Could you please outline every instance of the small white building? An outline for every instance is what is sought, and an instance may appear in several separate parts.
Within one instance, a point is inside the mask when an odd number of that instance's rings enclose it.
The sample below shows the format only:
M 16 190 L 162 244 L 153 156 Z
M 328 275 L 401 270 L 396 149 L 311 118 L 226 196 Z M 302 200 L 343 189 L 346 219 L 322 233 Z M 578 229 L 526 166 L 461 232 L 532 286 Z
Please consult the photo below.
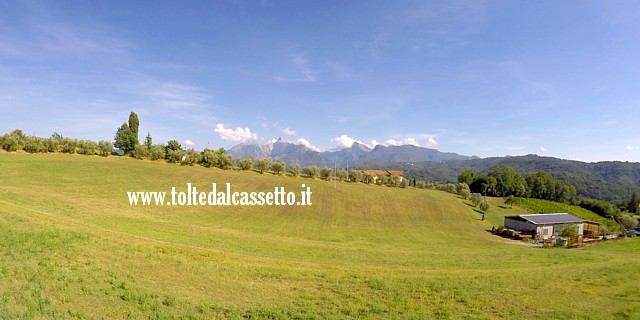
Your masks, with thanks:
M 551 214 L 528 214 L 516 216 L 506 216 L 504 219 L 504 227 L 510 229 L 535 235 L 535 238 L 545 240 L 557 237 L 559 231 L 567 225 L 572 224 L 577 226 L 577 233 L 579 237 L 583 236 L 584 232 L 585 223 L 593 224 L 592 223 L 582 219 L 566 213 L 555 213 Z

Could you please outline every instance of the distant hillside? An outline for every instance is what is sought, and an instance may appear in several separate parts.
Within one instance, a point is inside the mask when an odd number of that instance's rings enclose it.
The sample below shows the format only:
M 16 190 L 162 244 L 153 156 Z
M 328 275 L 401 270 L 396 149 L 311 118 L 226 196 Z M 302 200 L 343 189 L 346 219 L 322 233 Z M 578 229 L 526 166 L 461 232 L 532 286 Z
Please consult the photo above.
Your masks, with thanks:
M 467 168 L 474 168 L 478 174 L 490 170 L 495 166 L 504 164 L 512 167 L 522 174 L 526 174 L 537 171 L 545 171 L 564 183 L 575 186 L 578 196 L 600 199 L 609 201 L 616 200 L 628 199 L 634 191 L 640 193 L 640 163 L 618 162 L 605 162 L 591 163 L 532 155 L 524 156 L 500 157 L 466 160 L 452 160 L 440 162 L 424 161 L 419 162 L 389 163 L 382 165 L 383 167 L 404 170 L 406 177 L 439 182 L 456 181 L 459 174 Z
M 305 146 L 280 140 L 266 145 L 252 144 L 240 144 L 226 151 L 236 158 L 245 158 L 249 156 L 256 158 L 269 158 L 303 166 L 315 165 L 321 167 L 337 165 L 339 167 L 356 167 L 364 169 L 390 169 L 403 170 L 406 178 L 440 182 L 456 181 L 459 174 L 467 168 L 474 168 L 478 174 L 490 170 L 497 165 L 509 165 L 522 174 L 526 174 L 538 171 L 545 171 L 564 183 L 575 186 L 578 196 L 612 201 L 629 199 L 633 192 L 640 192 L 640 163 L 618 162 L 608 162 L 588 163 L 535 155 L 482 158 L 465 156 L 455 153 L 445 153 L 437 150 L 410 145 L 396 146 L 385 146 L 379 145 L 372 149 L 356 142 L 351 147 L 335 151 L 317 152 Z
M 344 167 L 357 165 L 387 163 L 433 161 L 458 160 L 466 160 L 478 158 L 451 153 L 444 153 L 437 150 L 410 145 L 396 146 L 388 146 L 378 145 L 372 149 L 362 144 L 356 142 L 349 148 L 333 151 L 317 152 L 303 145 L 287 142 L 279 139 L 275 142 L 264 145 L 243 143 L 235 146 L 226 152 L 236 158 L 246 158 L 250 156 L 257 158 L 270 158 L 274 160 L 281 160 L 289 164 L 298 164 L 302 166 L 316 165 L 320 167 L 337 165 L 339 167 Z
M 466 160 L 477 158 L 478 157 L 473 157 L 463 156 L 456 153 L 444 153 L 434 149 L 424 148 L 411 145 L 395 146 L 386 146 L 378 145 L 362 159 L 361 163 L 403 162 L 427 161 Z

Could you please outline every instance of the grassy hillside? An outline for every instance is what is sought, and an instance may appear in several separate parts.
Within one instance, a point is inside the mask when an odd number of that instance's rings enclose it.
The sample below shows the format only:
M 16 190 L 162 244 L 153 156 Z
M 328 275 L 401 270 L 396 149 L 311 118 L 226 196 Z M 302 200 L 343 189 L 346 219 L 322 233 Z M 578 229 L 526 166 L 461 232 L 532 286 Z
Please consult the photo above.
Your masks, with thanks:
M 65 155 L 0 154 L 0 318 L 248 318 L 318 318 L 565 319 L 640 318 L 640 242 L 634 239 L 612 242 L 574 250 L 547 250 L 518 245 L 484 231 L 501 223 L 502 216 L 526 211 L 506 208 L 499 199 L 492 199 L 492 208 L 484 222 L 473 208 L 459 198 L 443 192 L 342 183 L 335 184 L 323 181 L 211 169 L 111 157 L 107 158 Z M 278 185 L 297 192 L 302 182 L 312 187 L 312 207 L 184 207 L 129 206 L 126 191 L 170 191 L 172 186 L 185 191 L 187 181 L 205 191 L 214 181 L 220 185 L 229 181 L 238 191 L 269 191 Z

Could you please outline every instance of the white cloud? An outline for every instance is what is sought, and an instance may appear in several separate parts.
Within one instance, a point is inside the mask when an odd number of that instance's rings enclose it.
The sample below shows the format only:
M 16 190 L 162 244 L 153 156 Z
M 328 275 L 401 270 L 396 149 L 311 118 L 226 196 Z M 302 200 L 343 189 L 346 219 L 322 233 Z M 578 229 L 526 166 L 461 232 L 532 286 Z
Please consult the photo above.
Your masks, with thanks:
M 631 151 L 638 149 L 638 147 L 637 146 L 627 145 L 626 148 L 626 150 Z
M 318 72 L 310 67 L 305 53 L 297 53 L 289 55 L 290 63 L 293 67 L 294 72 L 296 75 L 292 77 L 278 75 L 273 77 L 276 80 L 282 82 L 313 82 L 317 80 L 317 76 Z
M 397 146 L 402 145 L 402 141 L 397 140 L 393 139 L 388 139 L 383 143 L 388 146 L 390 145 L 395 146 Z
M 195 144 L 190 140 L 186 139 L 188 140 L 184 140 L 183 143 L 185 145 L 189 147 L 194 147 Z
M 209 104 L 210 96 L 204 89 L 194 86 L 186 85 L 175 83 L 162 83 L 153 88 L 151 93 L 151 97 L 156 104 L 169 109 L 199 108 L 205 105 Z
M 372 148 L 376 148 L 374 147 L 381 144 L 376 140 L 375 139 L 371 140 L 368 144 L 365 145 L 368 147 L 374 149 Z
M 546 153 L 547 151 L 548 150 L 544 147 L 540 147 L 540 152 L 542 153 Z
M 294 136 L 296 135 L 296 131 L 292 130 L 289 128 L 284 128 L 283 130 L 282 128 L 282 133 L 289 136 Z
M 341 149 L 344 148 L 349 148 L 357 141 L 347 135 L 342 135 L 338 137 L 337 137 L 331 140 L 337 145 L 337 147 Z
M 413 145 L 418 146 L 419 145 L 415 139 L 413 138 L 406 138 L 408 139 L 404 139 L 404 144 Z
M 414 138 L 404 138 L 406 139 L 399 140 L 391 139 L 387 139 L 384 144 L 388 146 L 394 146 L 409 145 L 420 146 Z
M 214 130 L 223 140 L 232 141 L 241 141 L 243 142 L 256 140 L 257 138 L 256 134 L 252 134 L 250 128 L 242 128 L 238 127 L 234 130 L 235 129 L 228 129 L 224 128 L 224 125 L 219 123 Z
M 112 36 L 98 29 L 86 28 L 80 28 L 55 22 L 51 22 L 35 18 L 32 22 L 30 31 L 38 40 L 37 42 L 41 50 L 43 49 L 52 54 L 58 53 L 67 54 L 74 54 L 86 56 L 91 55 L 97 58 L 113 57 L 117 55 L 125 54 L 131 46 L 127 42 Z
M 307 140 L 303 138 L 300 138 L 296 141 L 298 141 L 298 144 L 305 146 L 310 149 L 317 152 L 320 152 L 321 150 L 315 146 L 314 146 Z
M 434 147 L 438 146 L 438 141 L 434 140 L 436 139 L 432 137 L 429 137 L 427 140 L 427 146 L 430 147 Z
M 260 122 L 260 126 L 265 129 L 268 128 L 268 124 L 267 119 L 261 116 L 257 116 L 256 119 Z

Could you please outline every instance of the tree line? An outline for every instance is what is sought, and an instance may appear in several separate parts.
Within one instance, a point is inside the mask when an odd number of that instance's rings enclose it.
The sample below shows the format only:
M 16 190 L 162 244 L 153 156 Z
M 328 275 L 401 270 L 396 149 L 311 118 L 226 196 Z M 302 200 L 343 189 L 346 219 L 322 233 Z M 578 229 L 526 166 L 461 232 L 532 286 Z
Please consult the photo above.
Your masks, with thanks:
M 538 171 L 524 176 L 508 165 L 496 165 L 493 169 L 487 172 L 477 175 L 474 169 L 470 168 L 463 171 L 458 177 L 458 182 L 468 184 L 472 192 L 479 193 L 487 196 L 500 197 L 510 197 L 508 196 L 542 199 L 559 202 L 570 202 L 576 196 L 576 191 L 574 187 L 563 183 L 544 171 Z
M 605 201 L 583 197 L 576 199 L 576 192 L 574 187 L 563 183 L 544 171 L 538 171 L 523 176 L 509 165 L 497 165 L 490 171 L 477 175 L 472 167 L 463 171 L 458 177 L 458 181 L 469 185 L 470 192 L 495 197 L 506 197 L 506 204 L 514 203 L 514 198 L 527 198 L 540 199 L 576 205 L 593 212 L 603 217 L 609 218 L 621 216 L 621 209 L 630 212 L 634 212 L 640 203 L 638 196 L 634 193 L 629 201 L 617 206 Z
M 30 135 L 25 135 L 21 129 L 16 129 L 1 136 L 0 137 L 0 145 L 2 149 L 9 152 L 13 152 L 22 150 L 29 153 L 52 153 L 56 152 L 61 153 L 107 156 L 111 154 L 113 149 L 113 143 L 105 140 L 96 142 L 89 140 L 81 140 L 64 137 L 57 133 L 52 134 L 48 139 Z

